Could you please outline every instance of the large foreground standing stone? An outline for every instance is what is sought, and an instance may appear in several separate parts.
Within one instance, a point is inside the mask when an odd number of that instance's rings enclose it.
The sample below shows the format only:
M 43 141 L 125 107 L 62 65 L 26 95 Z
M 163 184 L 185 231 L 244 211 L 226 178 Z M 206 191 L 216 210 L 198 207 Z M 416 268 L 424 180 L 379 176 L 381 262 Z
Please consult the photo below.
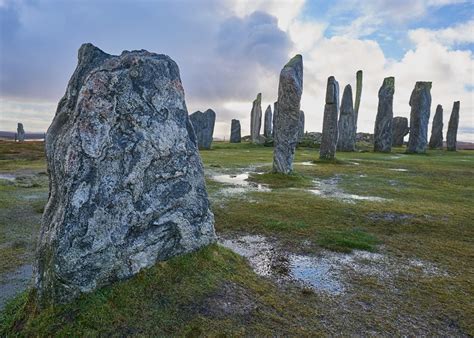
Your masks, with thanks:
M 430 114 L 431 100 L 431 96 L 430 92 L 432 84 L 431 82 L 416 82 L 415 87 L 411 95 L 409 103 L 411 107 L 410 122 L 410 131 L 407 152 L 410 153 L 423 153 L 426 151 L 428 126 Z
M 84 44 L 79 51 L 77 67 L 69 82 L 66 93 L 59 103 L 55 117 L 47 133 L 45 143 L 50 185 L 49 199 L 44 211 L 38 245 L 35 283 L 41 305 L 68 301 L 80 294 L 131 276 L 144 268 L 176 255 L 192 251 L 215 241 L 214 218 L 210 208 L 205 186 L 203 170 L 193 129 L 188 117 L 178 65 L 170 57 L 143 51 L 124 52 L 119 56 L 108 55 L 90 44 Z
M 403 146 L 404 142 L 404 138 L 409 132 L 408 119 L 404 117 L 394 117 L 392 121 L 392 146 L 398 147 Z
M 291 59 L 283 68 L 280 74 L 278 94 L 278 109 L 275 115 L 274 136 L 273 169 L 274 172 L 287 174 L 292 171 L 293 162 L 295 149 L 298 142 L 298 138 L 300 121 L 300 104 L 303 88 L 303 65 L 302 56 L 298 54 Z
M 329 76 L 327 83 L 327 89 L 326 93 L 323 123 L 321 146 L 320 147 L 320 159 L 334 159 L 336 152 L 338 137 L 338 126 L 339 104 L 339 85 L 333 76 Z
M 393 97 L 395 89 L 395 77 L 386 77 L 379 91 L 378 96 L 379 100 L 374 132 L 374 151 L 379 152 L 390 152 L 392 144 L 392 130 L 393 108 Z
M 271 105 L 268 105 L 264 115 L 264 136 L 267 138 L 271 138 L 272 136 L 272 114 Z
M 352 89 L 350 85 L 347 85 L 344 90 L 341 103 L 340 111 L 340 115 L 338 125 L 338 133 L 339 133 L 337 146 L 337 150 L 347 152 L 355 151 L 355 127 L 355 116 L 353 106 Z
M 460 101 L 455 101 L 453 105 L 453 107 L 448 126 L 447 137 L 447 150 L 450 151 L 456 151 L 457 147 L 457 133 L 459 121 L 459 119 Z
M 210 149 L 212 144 L 214 128 L 215 124 L 216 114 L 212 109 L 207 109 L 204 113 L 200 111 L 197 111 L 190 115 L 190 120 L 193 126 L 194 131 L 196 135 L 199 149 Z
M 438 105 L 436 109 L 435 115 L 432 122 L 432 130 L 430 139 L 429 144 L 429 148 L 434 149 L 442 149 L 443 147 L 443 110 L 442 105 Z
M 260 142 L 260 133 L 262 116 L 261 101 L 261 93 L 259 93 L 256 98 L 253 102 L 251 113 L 251 142 L 255 144 L 259 144 Z
M 298 137 L 298 141 L 301 141 L 303 138 L 305 134 L 305 115 L 303 110 L 300 110 L 299 120 Z
M 231 130 L 230 139 L 230 143 L 240 143 L 241 141 L 241 128 L 240 121 L 235 119 L 232 119 L 231 124 Z
M 25 139 L 25 131 L 22 123 L 18 123 L 17 126 L 17 138 L 18 142 L 23 142 Z

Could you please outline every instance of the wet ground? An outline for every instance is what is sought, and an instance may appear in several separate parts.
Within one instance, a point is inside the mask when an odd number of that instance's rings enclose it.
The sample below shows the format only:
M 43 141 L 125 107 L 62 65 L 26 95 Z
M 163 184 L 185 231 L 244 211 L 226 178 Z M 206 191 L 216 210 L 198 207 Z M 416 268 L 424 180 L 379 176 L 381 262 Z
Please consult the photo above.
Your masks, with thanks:
M 414 258 L 407 258 L 391 257 L 385 253 L 378 253 L 355 250 L 351 253 L 340 253 L 323 250 L 313 255 L 305 255 L 289 252 L 280 247 L 277 241 L 258 235 L 246 235 L 236 238 L 220 238 L 220 244 L 232 250 L 238 254 L 246 258 L 253 269 L 258 275 L 269 278 L 281 284 L 295 283 L 304 288 L 311 288 L 316 292 L 334 296 L 342 294 L 351 289 L 354 275 L 375 277 L 382 283 L 387 282 L 400 275 L 441 276 L 446 276 L 447 272 L 439 268 L 435 264 Z
M 0 276 L 0 310 L 2 310 L 8 300 L 12 298 L 16 295 L 24 290 L 32 284 L 32 280 L 33 268 L 30 264 L 21 266 L 15 271 L 1 275 Z

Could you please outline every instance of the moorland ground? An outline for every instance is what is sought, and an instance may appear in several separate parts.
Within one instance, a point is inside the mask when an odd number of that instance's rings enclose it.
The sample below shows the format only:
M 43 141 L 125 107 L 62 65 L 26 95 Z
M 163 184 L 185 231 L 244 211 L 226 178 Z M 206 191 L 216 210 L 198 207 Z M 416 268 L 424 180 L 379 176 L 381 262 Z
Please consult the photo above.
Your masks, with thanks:
M 474 334 L 474 228 L 472 203 L 474 195 L 474 151 L 429 151 L 424 155 L 406 155 L 403 148 L 396 148 L 389 155 L 370 152 L 338 153 L 336 162 L 319 161 L 317 148 L 297 148 L 294 174 L 288 176 L 271 174 L 272 148 L 247 144 L 213 143 L 213 150 L 201 151 L 206 173 L 206 182 L 216 222 L 216 231 L 222 242 L 226 240 L 242 241 L 243 236 L 252 235 L 282 254 L 268 265 L 273 273 L 262 277 L 247 260 L 221 245 L 212 245 L 197 252 L 162 262 L 132 278 L 83 296 L 70 304 L 38 311 L 34 301 L 34 294 L 21 279 L 29 279 L 41 214 L 47 200 L 48 182 L 42 142 L 14 143 L 0 141 L 0 289 L 4 295 L 0 317 L 0 334 L 43 335 L 205 335 L 415 334 L 430 334 L 468 336 Z M 308 257 L 314 260 L 315 269 L 330 258 L 340 275 L 328 271 L 329 278 L 339 278 L 339 292 L 332 292 L 314 285 L 274 277 L 279 274 L 288 276 L 292 257 Z

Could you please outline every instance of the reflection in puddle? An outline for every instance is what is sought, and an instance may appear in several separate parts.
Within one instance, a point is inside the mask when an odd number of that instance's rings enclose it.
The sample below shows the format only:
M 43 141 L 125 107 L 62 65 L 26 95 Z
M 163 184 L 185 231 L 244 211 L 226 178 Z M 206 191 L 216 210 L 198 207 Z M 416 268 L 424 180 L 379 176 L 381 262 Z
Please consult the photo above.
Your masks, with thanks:
M 408 169 L 400 168 L 392 168 L 388 170 L 394 171 L 401 172 L 408 172 Z
M 382 281 L 386 280 L 391 281 L 396 275 L 417 273 L 426 276 L 444 276 L 448 274 L 433 264 L 417 259 L 402 260 L 396 257 L 391 258 L 387 255 L 356 250 L 349 254 L 324 251 L 316 256 L 293 254 L 280 249 L 277 244 L 260 235 L 247 235 L 234 239 L 221 239 L 219 243 L 247 259 L 253 269 L 258 275 L 272 278 L 281 283 L 288 283 L 295 282 L 304 287 L 310 287 L 316 291 L 333 295 L 341 294 L 351 287 L 354 275 L 363 275 L 375 277 Z
M 295 165 L 312 166 L 315 166 L 316 164 L 310 161 L 306 161 L 304 162 L 295 162 Z
M 388 201 L 388 199 L 380 197 L 372 196 L 363 196 L 354 194 L 350 194 L 345 192 L 337 186 L 337 185 L 341 177 L 337 176 L 326 180 L 314 180 L 313 182 L 316 188 L 308 190 L 314 194 L 326 198 L 332 198 L 340 200 L 349 203 L 355 203 L 355 201 L 368 201 L 379 202 Z
M 0 179 L 11 181 L 14 181 L 16 178 L 16 176 L 12 174 L 0 174 Z
M 272 190 L 265 185 L 249 181 L 248 180 L 249 176 L 249 172 L 243 172 L 245 173 L 231 175 L 227 174 L 220 174 L 212 175 L 211 178 L 215 181 L 221 183 L 230 185 L 234 185 L 236 187 L 231 187 L 225 188 L 221 190 L 224 194 L 241 194 L 250 191 L 257 191 L 268 192 Z

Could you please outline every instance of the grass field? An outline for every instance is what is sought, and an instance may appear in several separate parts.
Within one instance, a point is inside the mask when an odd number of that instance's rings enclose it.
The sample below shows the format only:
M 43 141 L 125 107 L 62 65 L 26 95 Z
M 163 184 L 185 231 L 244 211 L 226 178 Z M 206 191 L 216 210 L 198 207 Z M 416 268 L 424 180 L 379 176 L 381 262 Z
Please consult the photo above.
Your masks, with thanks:
M 474 151 L 430 151 L 424 155 L 406 155 L 403 148 L 396 148 L 391 154 L 378 154 L 367 151 L 337 154 L 337 162 L 318 161 L 318 149 L 297 148 L 294 174 L 288 176 L 271 174 L 272 148 L 247 144 L 232 144 L 216 142 L 211 151 L 202 151 L 208 189 L 216 219 L 216 231 L 221 239 L 237 239 L 245 235 L 261 236 L 285 257 L 302 257 L 336 265 L 344 292 L 330 293 L 296 282 L 258 275 L 245 259 L 220 245 L 213 245 L 197 252 L 160 263 L 131 279 L 83 296 L 71 304 L 38 311 L 34 301 L 34 291 L 26 290 L 11 300 L 0 315 L 0 334 L 43 335 L 266 335 L 369 334 L 474 336 L 474 211 Z M 0 286 L 6 283 L 9 276 L 23 266 L 31 265 L 42 210 L 47 198 L 48 185 L 42 143 L 18 143 L 0 142 Z

